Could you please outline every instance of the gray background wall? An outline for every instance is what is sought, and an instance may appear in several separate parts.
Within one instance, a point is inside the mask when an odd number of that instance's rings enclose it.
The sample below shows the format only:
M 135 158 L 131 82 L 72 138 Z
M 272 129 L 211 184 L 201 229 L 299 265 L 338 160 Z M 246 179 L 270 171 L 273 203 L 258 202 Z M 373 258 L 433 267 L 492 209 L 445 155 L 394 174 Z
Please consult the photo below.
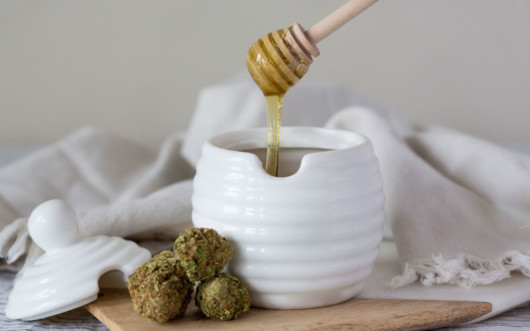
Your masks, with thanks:
M 160 142 L 170 132 L 186 128 L 194 107 L 198 91 L 203 87 L 221 82 L 245 70 L 244 57 L 249 46 L 264 33 L 299 22 L 308 28 L 344 2 L 337 0 L 295 0 L 107 1 L 4 1 L 0 2 L 0 145 L 41 144 L 51 142 L 84 125 L 104 126 L 124 135 L 153 144 Z M 395 109 L 412 120 L 449 126 L 495 141 L 530 145 L 530 0 L 380 0 L 375 6 L 319 44 L 322 53 L 304 79 L 308 81 L 328 80 L 342 82 L 358 92 Z

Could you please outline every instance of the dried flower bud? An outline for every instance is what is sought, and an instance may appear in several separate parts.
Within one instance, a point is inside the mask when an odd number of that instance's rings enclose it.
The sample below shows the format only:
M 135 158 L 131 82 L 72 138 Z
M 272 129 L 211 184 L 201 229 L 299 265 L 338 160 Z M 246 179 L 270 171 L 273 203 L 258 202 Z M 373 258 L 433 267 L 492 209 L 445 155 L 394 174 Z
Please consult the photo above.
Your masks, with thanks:
M 233 249 L 225 238 L 219 235 L 215 230 L 206 228 L 194 228 L 190 229 L 186 229 L 185 233 L 180 235 L 176 240 L 174 244 L 174 249 L 176 254 L 190 281 L 196 282 L 210 279 L 223 270 L 226 263 L 232 259 L 233 255 Z
M 201 282 L 197 287 L 196 291 L 195 302 L 196 306 L 208 317 L 220 320 L 229 320 L 236 319 L 241 313 L 249 310 L 251 303 L 249 294 L 247 289 L 243 283 L 235 277 L 222 273 L 218 276 L 206 281 Z
M 157 322 L 165 322 L 178 316 L 183 316 L 191 299 L 194 284 L 187 279 L 183 270 L 175 254 L 170 251 L 164 251 L 149 260 L 138 268 L 130 277 L 127 285 L 132 299 L 135 311 L 142 316 Z

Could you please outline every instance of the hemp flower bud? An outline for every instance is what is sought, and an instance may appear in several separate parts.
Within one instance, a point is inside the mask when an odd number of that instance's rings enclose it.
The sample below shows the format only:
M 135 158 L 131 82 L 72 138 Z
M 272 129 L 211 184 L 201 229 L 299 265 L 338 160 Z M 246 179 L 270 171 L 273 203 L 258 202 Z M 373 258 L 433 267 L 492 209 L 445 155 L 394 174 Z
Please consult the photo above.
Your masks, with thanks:
M 174 250 L 189 280 L 193 282 L 201 281 L 210 279 L 222 271 L 226 263 L 232 259 L 233 255 L 233 250 L 228 241 L 214 230 L 206 228 L 193 228 L 191 229 L 186 229 L 185 233 L 180 235 L 176 240 L 174 244 Z
M 187 279 L 183 270 L 176 256 L 173 252 L 167 250 L 158 254 L 136 269 L 129 279 L 127 286 L 133 302 L 134 310 L 140 315 L 156 322 L 166 322 L 178 316 L 183 316 L 190 301 L 194 284 Z
M 221 320 L 230 320 L 238 318 L 240 314 L 250 309 L 251 301 L 247 288 L 240 280 L 235 277 L 222 273 L 218 276 L 206 281 L 201 282 L 196 289 L 195 304 L 204 315 L 210 318 Z

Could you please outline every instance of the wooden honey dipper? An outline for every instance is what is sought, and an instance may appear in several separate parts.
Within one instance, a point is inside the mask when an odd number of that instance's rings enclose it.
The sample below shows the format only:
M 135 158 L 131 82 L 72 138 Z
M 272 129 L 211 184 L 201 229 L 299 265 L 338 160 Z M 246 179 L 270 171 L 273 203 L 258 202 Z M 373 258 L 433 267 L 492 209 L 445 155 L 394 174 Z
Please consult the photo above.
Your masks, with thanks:
M 350 0 L 306 31 L 300 24 L 296 23 L 290 27 L 267 34 L 254 43 L 247 53 L 246 62 L 249 73 L 265 95 L 280 95 L 285 93 L 289 88 L 297 83 L 304 75 L 313 61 L 312 56 L 317 57 L 320 53 L 316 44 L 328 36 L 340 27 L 361 13 L 378 0 Z
M 316 44 L 369 7 L 378 0 L 349 0 L 349 1 L 306 31 L 297 23 L 290 27 L 267 34 L 254 43 L 247 53 L 246 60 L 247 67 L 252 77 L 265 96 L 267 106 L 268 138 L 265 171 L 272 176 L 278 176 L 278 168 L 280 133 L 282 107 L 284 94 L 304 76 L 313 61 L 312 57 L 320 54 Z

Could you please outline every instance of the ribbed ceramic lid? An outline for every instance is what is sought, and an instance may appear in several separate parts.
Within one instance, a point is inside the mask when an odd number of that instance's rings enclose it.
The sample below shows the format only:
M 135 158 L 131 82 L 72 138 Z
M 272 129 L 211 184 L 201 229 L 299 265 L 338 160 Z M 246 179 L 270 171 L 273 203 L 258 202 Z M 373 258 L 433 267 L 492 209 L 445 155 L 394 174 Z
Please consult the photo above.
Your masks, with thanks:
M 45 254 L 36 260 L 34 264 L 24 269 L 17 276 L 6 307 L 6 316 L 12 319 L 35 320 L 58 314 L 84 305 L 96 299 L 99 290 L 98 281 L 103 274 L 109 271 L 118 270 L 124 274 L 124 282 L 143 263 L 151 257 L 150 252 L 132 242 L 118 237 L 99 236 L 78 240 L 78 223 L 77 214 L 66 202 L 59 200 L 50 200 L 37 207 L 32 213 L 28 222 L 28 229 L 31 237 L 38 246 L 45 250 Z

